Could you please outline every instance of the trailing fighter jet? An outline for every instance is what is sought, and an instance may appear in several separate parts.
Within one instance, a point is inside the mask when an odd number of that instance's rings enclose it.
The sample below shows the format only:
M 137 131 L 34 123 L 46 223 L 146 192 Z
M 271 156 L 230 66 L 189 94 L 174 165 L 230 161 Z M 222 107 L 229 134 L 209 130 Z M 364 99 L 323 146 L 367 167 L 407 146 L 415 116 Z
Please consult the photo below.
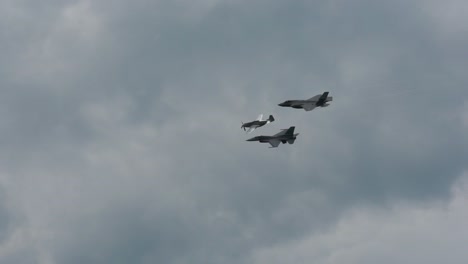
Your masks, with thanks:
M 282 131 L 272 136 L 257 136 L 247 140 L 245 141 L 258 141 L 261 143 L 268 143 L 272 146 L 269 148 L 276 148 L 281 143 L 285 144 L 287 141 L 289 144 L 293 144 L 299 134 L 299 133 L 294 134 L 294 130 L 295 128 L 296 127 L 292 126 L 288 129 L 282 129 Z
M 299 109 L 302 108 L 306 111 L 310 111 L 317 107 L 326 107 L 330 104 L 326 103 L 329 102 L 333 100 L 333 97 L 329 96 L 328 97 L 329 92 L 324 92 L 324 93 L 320 95 L 320 94 L 306 100 L 288 100 L 280 104 L 278 106 L 297 108 Z
M 275 120 L 273 116 L 271 114 L 268 119 L 262 121 L 263 115 L 264 114 L 260 114 L 257 120 L 252 121 L 247 123 L 242 123 L 241 129 L 242 128 L 245 132 L 246 128 L 248 128 L 247 133 L 249 133 L 253 131 L 257 128 L 274 121 Z

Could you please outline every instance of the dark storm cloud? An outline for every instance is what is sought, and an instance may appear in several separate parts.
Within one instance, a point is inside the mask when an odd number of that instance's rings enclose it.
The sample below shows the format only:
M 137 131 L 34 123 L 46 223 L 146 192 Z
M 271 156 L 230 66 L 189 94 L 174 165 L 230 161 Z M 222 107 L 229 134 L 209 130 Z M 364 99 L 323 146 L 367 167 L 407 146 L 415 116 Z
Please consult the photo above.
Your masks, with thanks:
M 1 20 L 20 28 L 3 26 L 8 45 L 0 51 L 9 59 L 1 62 L 3 135 L 2 164 L 9 203 L 29 220 L 15 229 L 26 228 L 34 238 L 20 246 L 16 252 L 27 250 L 37 255 L 38 263 L 129 263 L 247 263 L 255 249 L 281 244 L 309 233 L 325 232 L 350 208 L 364 204 L 378 207 L 400 201 L 430 201 L 446 197 L 452 185 L 466 167 L 466 130 L 460 120 L 462 107 L 466 102 L 466 77 L 460 69 L 468 66 L 462 57 L 467 39 L 434 26 L 439 22 L 423 2 L 345 1 L 312 2 L 306 1 L 203 1 L 196 3 L 185 1 L 85 1 L 71 2 L 57 1 L 40 7 L 31 2 L 8 3 L 17 13 Z M 270 134 L 294 124 L 300 134 L 295 145 L 283 145 L 276 150 L 246 141 L 239 122 L 255 118 L 260 113 L 276 115 L 277 122 L 254 133 Z M 330 107 L 309 112 L 278 108 L 276 104 L 286 99 L 307 98 L 329 89 L 335 100 Z

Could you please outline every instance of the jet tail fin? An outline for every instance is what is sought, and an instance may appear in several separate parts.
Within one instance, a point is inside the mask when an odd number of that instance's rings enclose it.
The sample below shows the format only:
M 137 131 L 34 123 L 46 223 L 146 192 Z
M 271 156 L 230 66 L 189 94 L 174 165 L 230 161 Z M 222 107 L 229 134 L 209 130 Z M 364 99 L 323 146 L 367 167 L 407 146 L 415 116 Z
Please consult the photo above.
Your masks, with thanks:
M 271 115 L 270 115 L 268 119 L 269 122 L 271 122 L 275 121 L 274 117 Z
M 328 92 L 324 92 L 321 96 L 319 100 L 320 101 L 325 101 L 327 99 L 329 92 L 327 91 Z
M 316 104 L 314 105 L 319 106 L 323 106 L 328 100 L 329 102 L 328 97 L 329 92 L 324 92 L 320 97 Z
M 291 126 L 285 133 L 285 135 L 289 135 L 293 136 L 294 134 L 295 127 L 293 126 Z

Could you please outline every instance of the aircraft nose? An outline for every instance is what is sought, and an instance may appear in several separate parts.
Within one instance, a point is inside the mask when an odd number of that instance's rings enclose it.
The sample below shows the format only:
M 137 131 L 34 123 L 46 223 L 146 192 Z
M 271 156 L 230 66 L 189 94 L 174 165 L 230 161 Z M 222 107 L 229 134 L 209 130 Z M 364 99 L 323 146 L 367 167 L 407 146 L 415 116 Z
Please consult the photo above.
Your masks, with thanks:
M 278 104 L 280 106 L 287 106 L 287 103 L 285 102 Z
M 256 137 L 248 139 L 245 141 L 256 141 Z

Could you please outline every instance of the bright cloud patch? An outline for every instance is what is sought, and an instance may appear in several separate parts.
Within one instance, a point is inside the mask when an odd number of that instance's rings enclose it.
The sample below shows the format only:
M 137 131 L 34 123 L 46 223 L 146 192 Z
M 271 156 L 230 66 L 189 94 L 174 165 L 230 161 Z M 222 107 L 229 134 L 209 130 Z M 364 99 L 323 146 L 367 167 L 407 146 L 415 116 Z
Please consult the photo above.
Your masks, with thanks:
M 421 206 L 395 205 L 390 210 L 368 209 L 355 209 L 346 214 L 333 229 L 320 235 L 312 235 L 305 239 L 257 251 L 254 255 L 254 263 L 259 264 L 293 263 L 298 264 L 306 263 L 329 264 L 347 263 L 354 264 L 370 264 L 378 262 L 387 264 L 396 263 L 427 263 L 434 264 L 447 262 L 457 264 L 464 264 L 468 258 L 468 254 L 465 248 L 468 243 L 468 174 L 453 186 L 453 196 L 448 204 L 442 203 L 429 204 Z

